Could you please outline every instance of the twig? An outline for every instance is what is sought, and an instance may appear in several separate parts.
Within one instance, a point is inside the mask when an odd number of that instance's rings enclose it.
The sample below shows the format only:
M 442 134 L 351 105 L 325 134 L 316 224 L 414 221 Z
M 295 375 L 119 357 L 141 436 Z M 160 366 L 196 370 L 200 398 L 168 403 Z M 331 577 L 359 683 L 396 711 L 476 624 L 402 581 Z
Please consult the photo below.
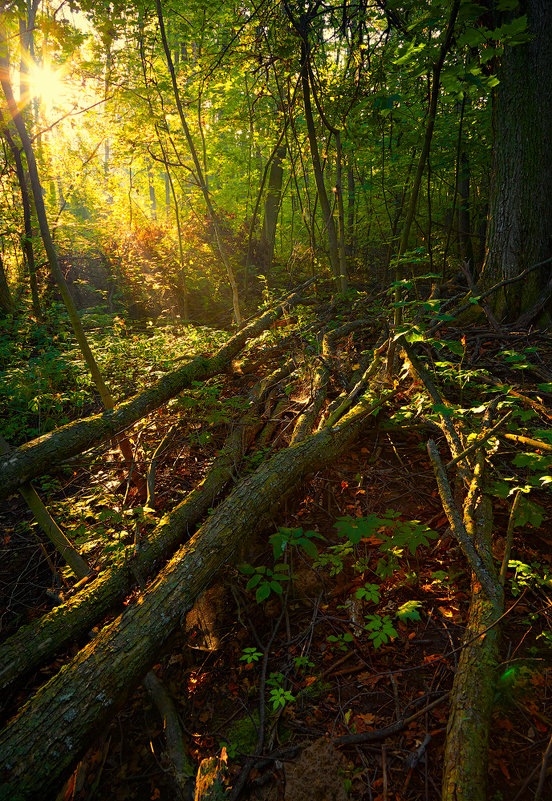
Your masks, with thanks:
M 508 524 L 505 550 L 499 576 L 499 581 L 502 587 L 504 587 L 511 549 L 515 524 L 516 513 L 521 499 L 522 491 L 518 489 L 514 499 L 510 513 Z
M 513 411 L 509 411 L 497 424 L 490 429 L 484 431 L 480 437 L 461 453 L 456 456 L 444 466 L 447 470 L 455 465 L 469 454 L 478 449 L 483 444 L 501 427 L 507 422 L 513 414 Z M 552 446 L 549 447 L 552 451 Z
M 521 273 L 513 278 L 505 279 L 477 296 L 472 297 L 470 301 L 452 311 L 454 316 L 458 316 L 471 307 L 474 301 L 478 303 L 504 286 L 521 280 L 530 273 L 535 270 L 552 262 L 552 256 L 529 267 Z M 443 325 L 443 321 L 441 319 L 426 331 L 426 336 L 433 334 L 437 329 Z M 467 294 L 471 295 L 471 291 Z
M 427 444 L 427 448 L 433 467 L 444 511 L 449 521 L 453 535 L 459 544 L 477 579 L 491 600 L 496 597 L 496 583 L 488 571 L 472 540 L 469 536 L 463 521 L 454 501 L 444 468 L 434 441 L 430 439 Z
M 552 734 L 543 757 L 537 789 L 534 797 L 534 801 L 539 801 L 540 797 L 541 797 L 547 775 L 547 768 L 549 759 L 552 753 Z
M 147 495 L 146 506 L 152 509 L 155 509 L 155 477 L 158 458 L 169 442 L 178 426 L 174 424 L 163 438 L 154 452 L 152 459 L 148 468 L 146 477 L 147 487 Z
M 358 734 L 344 735 L 333 739 L 332 743 L 337 746 L 345 746 L 354 745 L 386 739 L 396 734 L 401 731 L 412 722 L 442 703 L 448 698 L 450 692 L 447 692 L 424 707 L 406 718 L 397 721 L 384 728 L 376 730 L 364 732 Z
M 508 433 L 501 435 L 507 439 L 536 449 L 545 451 L 552 452 L 552 445 L 538 440 L 520 435 Z
M 288 592 L 287 590 L 285 596 L 282 602 L 282 610 L 278 619 L 276 622 L 270 638 L 264 649 L 263 661 L 259 686 L 259 722 L 257 743 L 254 754 L 247 759 L 228 797 L 228 801 L 234 801 L 238 798 L 257 759 L 261 752 L 264 739 L 265 699 L 266 676 L 268 665 L 268 661 L 271 647 L 285 612 Z
M 435 385 L 429 374 L 418 360 L 413 348 L 406 341 L 403 336 L 400 342 L 408 357 L 414 370 L 425 387 L 431 399 L 435 405 L 444 405 L 444 400 Z M 459 436 L 448 416 L 440 415 L 442 428 L 454 458 L 463 450 L 463 446 Z M 469 475 L 465 467 L 459 464 L 459 471 L 465 483 L 469 483 Z

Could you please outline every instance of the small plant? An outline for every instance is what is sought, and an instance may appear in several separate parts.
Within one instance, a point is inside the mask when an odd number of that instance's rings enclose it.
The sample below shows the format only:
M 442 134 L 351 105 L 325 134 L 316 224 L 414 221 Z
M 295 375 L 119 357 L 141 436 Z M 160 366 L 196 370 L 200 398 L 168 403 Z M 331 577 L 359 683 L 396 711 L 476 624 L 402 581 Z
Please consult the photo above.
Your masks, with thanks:
M 397 617 L 401 622 L 414 621 L 420 621 L 420 615 L 418 610 L 422 605 L 422 601 L 412 600 L 406 602 L 399 607 L 396 613 Z
M 244 661 L 248 664 L 252 664 L 259 661 L 263 655 L 262 652 L 258 651 L 255 647 L 247 647 L 242 650 L 242 656 L 240 657 L 240 661 Z
M 296 670 L 300 671 L 304 671 L 308 668 L 314 668 L 314 663 L 308 659 L 309 658 L 304 656 L 294 657 L 294 665 Z
M 317 532 L 313 531 L 308 531 L 304 532 L 302 528 L 288 528 L 280 527 L 277 533 L 270 536 L 269 540 L 272 545 L 275 559 L 280 559 L 286 549 L 301 548 L 313 559 L 318 559 L 318 550 L 315 544 L 312 540 L 317 539 L 324 540 L 325 538 Z
M 289 702 L 294 702 L 295 698 L 291 692 L 283 687 L 285 679 L 282 673 L 271 673 L 265 684 L 271 688 L 270 693 L 269 700 L 272 704 L 273 710 L 276 711 L 280 708 L 282 708 Z
M 360 600 L 364 600 L 369 601 L 375 604 L 379 603 L 380 597 L 380 591 L 379 586 L 371 583 L 367 583 L 362 587 L 361 587 L 356 590 L 355 597 Z
M 389 614 L 383 617 L 379 615 L 368 615 L 366 619 L 365 629 L 370 632 L 369 637 L 372 641 L 375 649 L 379 648 L 381 644 L 386 644 L 390 639 L 394 639 L 397 635 L 397 631 L 393 626 Z
M 334 644 L 341 650 L 345 652 L 348 650 L 349 644 L 354 641 L 354 636 L 349 632 L 345 632 L 347 633 L 336 635 L 330 635 L 326 638 L 328 642 Z
M 247 591 L 256 588 L 256 599 L 259 604 L 266 600 L 272 592 L 282 596 L 283 592 L 282 582 L 289 581 L 290 577 L 289 567 L 284 563 L 277 563 L 273 569 L 263 565 L 256 567 L 249 564 L 243 564 L 238 567 L 243 574 L 251 576 L 246 586 Z

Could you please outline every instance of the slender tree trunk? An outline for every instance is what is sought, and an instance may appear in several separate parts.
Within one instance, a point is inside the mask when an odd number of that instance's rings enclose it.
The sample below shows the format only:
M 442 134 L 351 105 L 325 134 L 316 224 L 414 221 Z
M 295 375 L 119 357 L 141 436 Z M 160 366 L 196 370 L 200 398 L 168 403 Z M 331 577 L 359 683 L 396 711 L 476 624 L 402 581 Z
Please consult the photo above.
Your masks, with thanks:
M 348 260 L 352 259 L 355 254 L 355 244 L 356 240 L 355 235 L 355 221 L 356 191 L 353 164 L 349 155 L 347 166 L 347 197 L 348 201 L 347 210 L 347 224 L 346 247 L 346 251 Z
M 55 279 L 69 314 L 71 323 L 80 348 L 91 372 L 95 384 L 106 408 L 111 410 L 114 404 L 111 395 L 104 382 L 94 357 L 88 344 L 81 322 L 58 261 L 56 252 L 49 228 L 37 166 L 31 143 L 22 117 L 17 107 L 9 80 L 9 60 L 6 36 L 4 27 L 0 23 L 0 80 L 12 119 L 18 132 L 25 154 L 29 171 L 36 211 L 42 238 L 51 271 Z
M 13 304 L 5 271 L 2 257 L 0 253 L 0 310 L 6 313 L 10 313 L 13 309 Z
M 277 222 L 281 199 L 283 175 L 283 167 L 282 163 L 286 156 L 287 148 L 285 142 L 278 147 L 271 164 L 265 200 L 263 225 L 260 243 L 260 248 L 264 261 L 263 267 L 269 271 L 274 255 Z
M 151 164 L 150 160 L 148 158 L 147 165 L 147 172 L 151 214 L 153 220 L 157 221 L 157 204 L 156 195 Z
M 458 216 L 458 223 L 460 247 L 462 258 L 471 265 L 472 270 L 475 267 L 474 262 L 471 226 L 470 201 L 470 167 L 467 154 L 463 148 L 460 155 L 458 186 L 459 203 Z
M 336 146 L 336 185 L 335 189 L 337 198 L 339 230 L 339 266 L 340 288 L 342 292 L 346 292 L 347 288 L 347 275 L 348 271 L 347 264 L 345 223 L 345 217 L 343 197 L 342 174 L 342 158 L 341 135 L 339 130 L 335 130 Z
M 173 88 L 174 95 L 180 120 L 194 165 L 197 180 L 203 194 L 208 213 L 212 223 L 219 253 L 225 267 L 228 277 L 232 292 L 234 316 L 237 325 L 241 326 L 241 315 L 238 288 L 234 272 L 228 257 L 216 213 L 214 209 L 204 175 L 184 112 L 181 101 L 171 54 L 166 35 L 162 9 L 161 0 L 156 0 L 156 5 L 161 37 Z
M 337 283 L 340 273 L 339 249 L 334 219 L 325 185 L 318 147 L 317 137 L 312 108 L 308 62 L 308 53 L 306 40 L 302 40 L 301 47 L 301 76 L 305 116 L 314 174 L 327 238 L 330 263 L 333 275 Z
M 547 0 L 523 0 L 515 11 L 516 15 L 527 13 L 529 40 L 523 44 L 505 48 L 498 71 L 499 83 L 494 97 L 493 112 L 494 140 L 490 200 L 485 259 L 479 286 L 484 290 L 506 278 L 513 278 L 528 267 L 552 256 L 552 91 L 552 4 Z M 546 285 L 550 270 L 549 266 L 538 272 L 534 272 L 524 283 L 505 287 L 492 296 L 493 312 L 499 318 L 511 321 L 536 301 L 542 288 Z M 504 22 L 508 22 L 511 15 L 505 15 Z

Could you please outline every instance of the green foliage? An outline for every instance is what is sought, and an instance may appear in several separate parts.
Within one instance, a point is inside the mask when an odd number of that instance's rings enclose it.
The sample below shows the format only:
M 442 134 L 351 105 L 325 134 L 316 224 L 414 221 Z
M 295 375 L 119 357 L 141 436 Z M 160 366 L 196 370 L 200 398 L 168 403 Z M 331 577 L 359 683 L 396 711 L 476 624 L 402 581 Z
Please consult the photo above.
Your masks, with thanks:
M 349 646 L 354 640 L 353 636 L 350 632 L 346 632 L 338 635 L 330 635 L 326 637 L 327 641 L 336 646 L 342 651 L 346 652 L 349 648 Z
M 552 590 L 552 573 L 549 567 L 543 566 L 539 562 L 534 562 L 530 564 L 525 563 L 519 560 L 509 560 L 508 565 L 509 569 L 514 571 L 511 581 L 512 595 L 517 596 L 525 589 L 529 589 L 536 590 L 540 588 Z
M 355 597 L 359 600 L 363 600 L 371 602 L 375 604 L 379 603 L 380 597 L 380 589 L 378 585 L 373 584 L 369 583 L 365 583 L 363 587 L 358 588 L 355 593 Z
M 388 643 L 390 639 L 394 639 L 397 635 L 397 631 L 392 624 L 390 616 L 388 615 L 383 616 L 376 614 L 366 616 L 365 630 L 369 632 L 369 638 L 376 649 L 382 645 Z
M 285 679 L 282 673 L 272 672 L 266 682 L 267 686 L 270 688 L 269 699 L 274 712 L 282 708 L 288 703 L 294 702 L 295 698 L 291 692 L 284 687 Z
M 300 548 L 309 556 L 313 559 L 318 558 L 318 549 L 312 540 L 317 539 L 324 540 L 325 538 L 317 532 L 313 531 L 308 531 L 304 532 L 302 528 L 295 529 L 280 527 L 277 533 L 270 536 L 269 540 L 272 545 L 274 554 L 274 559 L 276 560 L 282 557 L 286 549 Z
M 247 647 L 242 650 L 242 656 L 240 657 L 240 661 L 244 661 L 248 664 L 252 664 L 260 660 L 262 656 L 262 652 L 253 647 Z
M 403 622 L 412 621 L 419 621 L 420 619 L 419 609 L 422 605 L 422 602 L 414 600 L 406 602 L 399 607 L 396 614 L 399 620 Z
M 273 593 L 281 596 L 283 592 L 282 582 L 289 581 L 290 577 L 289 567 L 284 563 L 277 563 L 273 569 L 263 565 L 255 567 L 248 564 L 243 564 L 238 567 L 243 574 L 251 576 L 246 586 L 246 590 L 256 589 L 256 599 L 259 604 L 266 600 Z

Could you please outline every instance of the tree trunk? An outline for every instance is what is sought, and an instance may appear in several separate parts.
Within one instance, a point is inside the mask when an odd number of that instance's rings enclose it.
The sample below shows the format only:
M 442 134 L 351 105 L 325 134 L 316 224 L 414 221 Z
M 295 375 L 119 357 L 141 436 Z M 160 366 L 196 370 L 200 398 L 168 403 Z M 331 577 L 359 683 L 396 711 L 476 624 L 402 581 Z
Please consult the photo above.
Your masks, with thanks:
M 223 371 L 231 366 L 231 361 L 243 347 L 248 339 L 256 336 L 282 315 L 285 309 L 293 307 L 299 302 L 301 295 L 297 291 L 275 309 L 267 312 L 234 336 L 210 360 L 200 355 L 179 369 L 166 375 L 154 385 L 138 395 L 118 405 L 115 409 L 71 423 L 13 450 L 9 456 L 0 458 L 0 497 L 8 495 L 27 482 L 47 473 L 62 462 L 87 450 L 113 437 L 165 403 L 197 380 L 203 380 Z
M 484 290 L 506 278 L 513 278 L 528 267 L 552 256 L 552 198 L 550 190 L 552 182 L 552 96 L 549 87 L 552 80 L 552 4 L 547 0 L 523 0 L 516 10 L 516 15 L 527 14 L 529 42 L 504 49 L 498 73 L 500 82 L 496 90 L 493 108 L 494 139 L 490 202 L 485 259 L 479 289 Z M 550 271 L 548 266 L 529 276 L 525 282 L 501 289 L 492 298 L 494 312 L 499 319 L 513 321 L 536 301 Z
M 274 255 L 276 230 L 281 198 L 283 175 L 283 168 L 282 163 L 286 156 L 287 148 L 285 142 L 278 147 L 271 164 L 264 208 L 264 215 L 262 232 L 260 242 L 260 248 L 263 260 L 262 267 L 269 272 Z
M 352 158 L 349 154 L 347 165 L 347 197 L 348 201 L 347 210 L 347 224 L 346 251 L 347 259 L 350 260 L 355 256 L 356 249 L 355 222 L 355 212 L 356 200 L 355 181 L 352 160 Z
M 492 506 L 488 497 L 483 496 L 476 511 L 477 521 L 475 536 L 476 545 L 488 571 L 496 580 L 496 595 L 491 599 L 473 575 L 469 616 L 465 636 L 466 645 L 462 648 L 451 695 L 451 706 L 448 720 L 442 791 L 442 801 L 486 801 L 488 746 L 488 737 L 495 691 L 500 632 L 497 623 L 503 611 L 503 594 L 494 566 L 492 551 Z
M 3 135 L 11 151 L 14 161 L 20 190 L 24 224 L 24 235 L 22 239 L 22 245 L 29 274 L 33 311 L 38 320 L 42 318 L 38 289 L 36 265 L 34 257 L 31 205 L 25 173 L 20 153 L 8 127 L 5 122 L 2 114 L 0 111 L 0 124 Z
M 0 253 L 0 311 L 9 314 L 13 309 L 13 304 L 5 271 L 2 257 Z
M 466 151 L 462 150 L 460 156 L 458 168 L 459 173 L 458 180 L 458 193 L 459 197 L 458 222 L 459 239 L 461 256 L 470 266 L 473 272 L 475 267 L 472 240 L 470 205 L 470 169 L 468 157 Z
M 333 276 L 338 282 L 340 271 L 339 254 L 337 236 L 333 214 L 327 194 L 318 148 L 318 143 L 312 109 L 309 76 L 307 43 L 305 38 L 301 45 L 301 75 L 305 116 L 314 174 L 327 238 L 330 263 Z
M 216 241 L 220 256 L 227 273 L 232 293 L 234 317 L 237 327 L 241 326 L 242 322 L 239 299 L 238 287 L 233 269 L 226 252 L 216 212 L 212 203 L 204 171 L 201 167 L 195 146 L 184 114 L 172 59 L 166 36 L 161 0 L 156 0 L 156 6 L 160 32 L 163 46 L 170 75 L 176 104 L 181 124 L 194 165 L 196 177 L 204 197 L 206 207 L 213 226 Z
M 0 790 L 0 799 L 15 801 L 48 797 L 91 745 L 92 738 L 106 726 L 130 689 L 136 685 L 159 656 L 163 644 L 219 570 L 235 553 L 262 521 L 268 519 L 284 498 L 311 470 L 324 468 L 352 444 L 366 424 L 366 416 L 375 408 L 360 403 L 335 429 L 326 428 L 304 441 L 278 453 L 235 489 L 187 544 L 182 547 L 141 596 L 136 604 L 108 626 L 34 696 L 0 735 L 0 765 L 4 782 Z

